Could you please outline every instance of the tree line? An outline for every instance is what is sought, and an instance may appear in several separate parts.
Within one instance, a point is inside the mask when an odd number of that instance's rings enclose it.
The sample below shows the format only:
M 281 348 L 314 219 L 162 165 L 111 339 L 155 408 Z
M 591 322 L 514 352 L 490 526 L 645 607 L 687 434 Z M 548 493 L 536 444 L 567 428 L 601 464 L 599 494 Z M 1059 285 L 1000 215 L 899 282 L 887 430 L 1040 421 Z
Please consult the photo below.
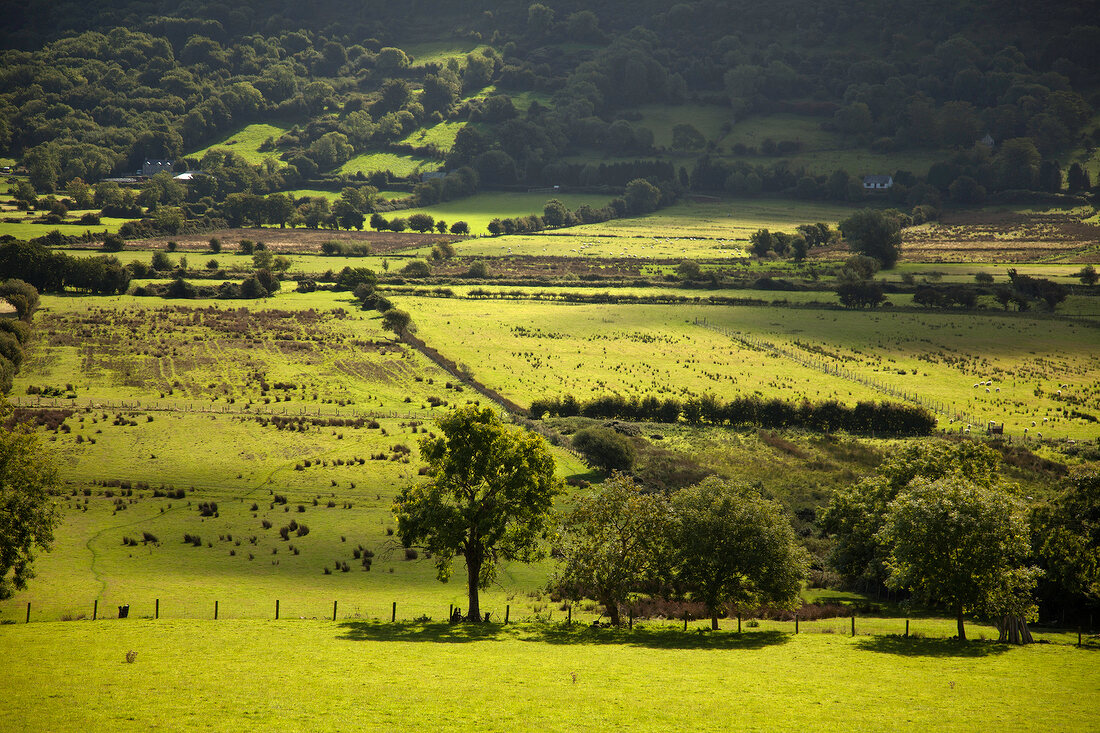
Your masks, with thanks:
M 681 420 L 692 425 L 755 426 L 765 428 L 798 428 L 825 432 L 843 430 L 852 433 L 904 436 L 930 435 L 936 427 L 936 418 L 924 408 L 897 403 L 862 401 L 851 407 L 835 401 L 791 403 L 778 398 L 766 399 L 756 396 L 738 397 L 726 402 L 710 394 L 686 399 L 611 395 L 600 396 L 581 402 L 571 395 L 536 399 L 531 404 L 530 413 L 533 418 L 582 416 L 590 418 L 673 423 Z

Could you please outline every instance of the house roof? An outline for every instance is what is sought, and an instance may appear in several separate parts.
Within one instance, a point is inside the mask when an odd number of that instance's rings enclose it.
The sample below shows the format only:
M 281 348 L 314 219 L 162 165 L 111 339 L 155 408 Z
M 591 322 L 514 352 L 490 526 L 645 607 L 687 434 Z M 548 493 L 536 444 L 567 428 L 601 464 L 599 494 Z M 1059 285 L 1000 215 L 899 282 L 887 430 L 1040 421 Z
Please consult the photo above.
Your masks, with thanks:
M 867 175 L 863 177 L 863 184 L 871 184 L 884 185 L 892 183 L 892 176 L 888 175 Z

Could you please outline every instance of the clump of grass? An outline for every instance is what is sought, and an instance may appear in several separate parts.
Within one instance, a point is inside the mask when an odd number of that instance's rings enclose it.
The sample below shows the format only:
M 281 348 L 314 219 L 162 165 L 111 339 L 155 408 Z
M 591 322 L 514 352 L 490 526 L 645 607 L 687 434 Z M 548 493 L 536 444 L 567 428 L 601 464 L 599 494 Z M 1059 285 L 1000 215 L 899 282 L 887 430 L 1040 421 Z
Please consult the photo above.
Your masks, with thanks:
M 201 537 L 197 535 L 185 534 L 184 537 L 184 542 L 192 545 L 196 547 L 202 547 L 202 541 Z

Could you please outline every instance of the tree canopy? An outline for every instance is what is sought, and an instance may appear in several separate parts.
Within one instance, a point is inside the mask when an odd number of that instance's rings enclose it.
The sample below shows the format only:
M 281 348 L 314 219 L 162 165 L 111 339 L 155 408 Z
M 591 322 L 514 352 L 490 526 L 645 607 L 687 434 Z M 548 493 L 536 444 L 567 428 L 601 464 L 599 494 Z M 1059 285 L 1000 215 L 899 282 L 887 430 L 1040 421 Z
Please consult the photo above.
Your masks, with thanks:
M 405 487 L 394 501 L 393 509 L 398 523 L 398 534 L 405 547 L 421 546 L 432 554 L 440 581 L 449 580 L 455 555 L 462 554 L 467 568 L 468 594 L 467 619 L 480 620 L 479 590 L 489 585 L 501 561 L 532 562 L 543 555 L 542 539 L 548 530 L 552 503 L 561 490 L 561 482 L 555 475 L 555 462 L 542 438 L 531 432 L 506 426 L 491 407 L 467 406 L 453 410 L 436 421 L 441 435 L 421 440 L 421 457 L 428 462 L 428 481 Z
M 720 610 L 727 603 L 745 608 L 758 605 L 793 606 L 797 601 L 808 566 L 808 554 L 798 543 L 789 520 L 777 502 L 764 498 L 756 489 L 711 477 L 696 485 L 680 490 L 671 496 L 672 517 L 669 544 L 674 559 L 675 579 L 680 589 L 689 592 L 692 598 L 703 602 L 712 621 L 712 628 L 717 629 Z
M 57 472 L 49 453 L 36 436 L 30 433 L 0 427 L 0 599 L 8 598 L 14 590 L 22 590 L 34 575 L 32 567 L 36 550 L 48 550 L 53 540 L 53 529 L 61 519 L 50 493 L 59 487 Z
M 1030 549 L 1028 529 L 1022 504 L 999 486 L 983 486 L 955 474 L 934 481 L 921 477 L 910 482 L 888 506 L 883 527 L 876 536 L 887 551 L 888 587 L 910 589 L 922 602 L 940 604 L 956 612 L 958 638 L 965 641 L 964 614 L 980 613 L 990 617 L 1033 619 L 1036 609 L 1031 595 L 1040 573 L 1039 568 L 1025 565 Z

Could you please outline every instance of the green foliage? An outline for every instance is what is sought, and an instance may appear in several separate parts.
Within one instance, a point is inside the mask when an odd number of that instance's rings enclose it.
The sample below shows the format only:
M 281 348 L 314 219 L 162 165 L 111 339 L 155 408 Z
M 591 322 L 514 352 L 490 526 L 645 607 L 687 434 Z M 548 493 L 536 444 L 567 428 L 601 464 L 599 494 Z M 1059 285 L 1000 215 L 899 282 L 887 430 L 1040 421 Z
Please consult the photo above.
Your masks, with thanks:
M 887 551 L 888 587 L 909 589 L 921 602 L 942 604 L 956 612 L 959 640 L 965 640 L 964 614 L 981 613 L 993 616 L 1018 616 L 1034 618 L 1036 609 L 1030 597 L 1041 571 L 1023 564 L 1030 550 L 1027 524 L 1021 503 L 999 486 L 980 485 L 957 474 L 933 480 L 921 476 L 910 482 L 888 506 L 884 523 L 876 538 Z
M 36 549 L 48 550 L 53 540 L 53 532 L 61 518 L 50 494 L 59 487 L 57 472 L 51 456 L 35 435 L 0 427 L 0 599 L 8 598 L 14 590 L 23 590 L 34 575 L 32 567 Z
M 38 309 L 40 302 L 38 289 L 21 279 L 13 278 L 0 282 L 0 296 L 15 308 L 18 316 L 21 320 L 29 322 L 34 313 Z M 14 267 L 11 271 L 16 271 Z
M 670 516 L 667 502 L 661 495 L 643 492 L 630 477 L 616 473 L 601 485 L 599 493 L 578 496 L 563 521 L 558 535 L 563 566 L 550 585 L 571 599 L 594 598 L 600 602 L 613 625 L 620 625 L 623 607 L 631 594 L 644 590 L 658 579 Z
M 853 252 L 875 258 L 879 261 L 884 269 L 892 269 L 900 256 L 901 246 L 900 225 L 895 218 L 881 211 L 870 209 L 863 209 L 841 221 L 839 227 Z
M 394 308 L 390 308 L 383 313 L 382 320 L 382 326 L 385 330 L 390 331 L 399 337 L 408 332 L 415 332 L 416 329 L 411 317 L 408 312 Z
M 451 561 L 461 552 L 468 570 L 468 619 L 481 620 L 478 590 L 488 587 L 501 560 L 533 561 L 542 554 L 539 540 L 546 531 L 553 499 L 562 489 L 555 475 L 553 458 L 543 440 L 532 432 L 511 429 L 500 421 L 493 409 L 470 406 L 459 408 L 436 420 L 441 436 L 425 438 L 421 443 L 421 455 L 428 463 L 428 482 L 404 488 L 393 503 L 400 538 L 405 547 L 422 546 L 433 554 L 439 580 L 447 581 L 451 573 Z
M 670 499 L 673 517 L 668 543 L 673 556 L 674 574 L 678 587 L 706 605 L 714 629 L 718 629 L 718 616 L 724 603 L 744 608 L 766 605 L 797 608 L 802 581 L 808 570 L 808 555 L 797 541 L 789 519 L 777 502 L 762 497 L 756 489 L 711 477 L 696 485 L 674 493 Z
M 572 437 L 571 443 L 573 448 L 582 454 L 587 462 L 609 473 L 613 471 L 629 472 L 633 467 L 635 459 L 635 450 L 630 440 L 613 429 L 593 427 L 577 431 Z
M 885 559 L 887 551 L 878 535 L 885 523 L 889 505 L 909 484 L 918 479 L 934 482 L 955 476 L 968 483 L 985 488 L 993 487 L 999 479 L 998 472 L 999 456 L 983 444 L 966 442 L 955 444 L 931 442 L 905 448 L 878 468 L 875 474 L 849 487 L 840 489 L 833 495 L 821 517 L 821 524 L 825 531 L 834 536 L 834 546 L 829 560 L 832 567 L 850 582 L 869 584 L 873 587 L 884 584 L 888 576 Z
M 1079 467 L 1063 482 L 1059 494 L 1050 504 L 1037 508 L 1032 517 L 1032 535 L 1035 554 L 1039 559 L 1045 572 L 1042 584 L 1063 600 L 1076 597 L 1093 603 L 1100 599 L 1100 470 L 1088 467 Z

